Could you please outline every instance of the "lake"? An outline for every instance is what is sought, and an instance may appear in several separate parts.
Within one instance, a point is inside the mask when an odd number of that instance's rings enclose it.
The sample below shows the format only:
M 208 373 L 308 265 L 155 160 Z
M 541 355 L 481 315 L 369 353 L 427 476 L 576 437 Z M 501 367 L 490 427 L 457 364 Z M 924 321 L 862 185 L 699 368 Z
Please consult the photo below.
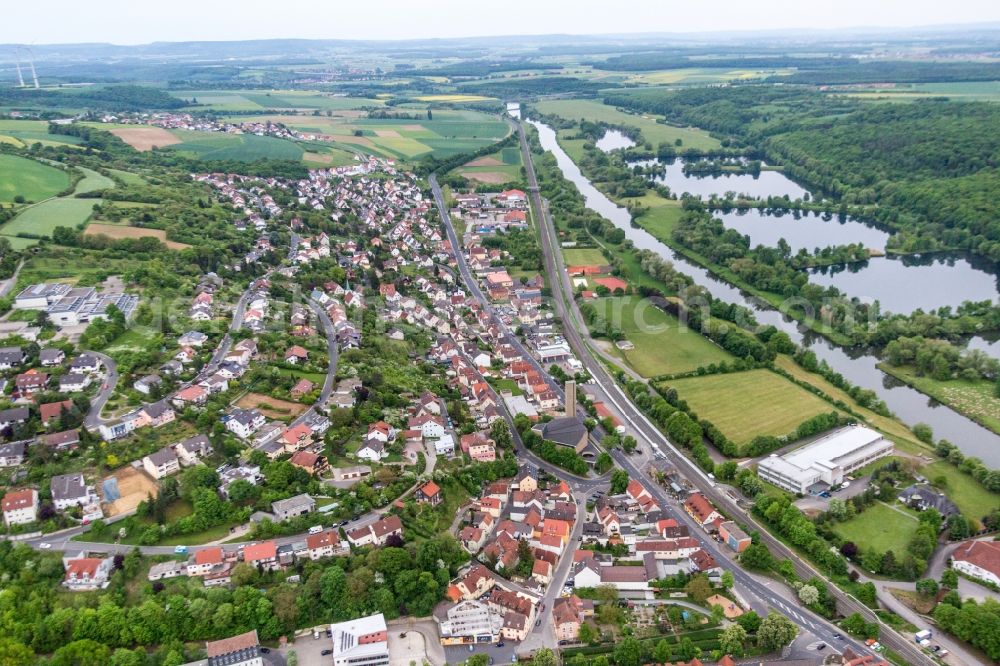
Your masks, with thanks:
M 596 147 L 606 153 L 619 149 L 632 147 L 636 145 L 634 141 L 620 131 L 615 129 L 608 129 L 602 137 L 595 143 Z
M 726 227 L 734 229 L 750 237 L 751 246 L 762 245 L 775 248 L 782 237 L 791 248 L 793 254 L 804 248 L 811 253 L 815 248 L 858 243 L 869 249 L 884 249 L 890 234 L 872 225 L 850 218 L 842 219 L 838 216 L 807 211 L 770 212 L 755 208 L 746 210 L 735 210 L 728 212 L 714 211 L 712 215 L 722 220 Z
M 792 199 L 802 198 L 808 191 L 779 171 L 771 170 L 763 170 L 756 174 L 747 174 L 724 172 L 720 174 L 698 175 L 684 173 L 685 160 L 678 158 L 671 161 L 660 162 L 666 170 L 665 176 L 658 176 L 655 180 L 668 186 L 678 197 L 685 193 L 708 199 L 713 195 L 721 197 L 730 191 L 756 198 L 766 198 L 770 196 L 787 196 Z M 651 164 L 655 162 L 647 161 L 642 164 Z
M 600 214 L 620 228 L 638 249 L 648 249 L 657 253 L 710 292 L 716 298 L 750 308 L 761 325 L 772 325 L 788 334 L 793 342 L 809 349 L 855 385 L 875 391 L 897 417 L 906 424 L 926 423 L 933 428 L 935 437 L 951 440 L 966 454 L 980 457 L 989 467 L 1000 468 L 1000 436 L 879 370 L 876 365 L 880 360 L 867 350 L 841 348 L 823 337 L 801 328 L 798 323 L 728 283 L 712 276 L 703 268 L 675 252 L 648 232 L 631 224 L 631 217 L 627 210 L 613 202 L 590 182 L 560 146 L 552 129 L 542 123 L 528 121 L 537 129 L 542 148 L 553 153 L 564 176 L 578 187 L 588 207 Z
M 918 255 L 875 257 L 861 263 L 817 268 L 810 271 L 810 282 L 826 286 L 834 286 L 848 295 L 866 302 L 879 301 L 883 312 L 910 313 L 918 309 L 929 310 L 945 306 L 957 306 L 964 300 L 979 301 L 987 300 L 996 301 L 998 293 L 998 280 L 996 275 L 986 268 L 990 265 L 963 255 L 926 254 Z

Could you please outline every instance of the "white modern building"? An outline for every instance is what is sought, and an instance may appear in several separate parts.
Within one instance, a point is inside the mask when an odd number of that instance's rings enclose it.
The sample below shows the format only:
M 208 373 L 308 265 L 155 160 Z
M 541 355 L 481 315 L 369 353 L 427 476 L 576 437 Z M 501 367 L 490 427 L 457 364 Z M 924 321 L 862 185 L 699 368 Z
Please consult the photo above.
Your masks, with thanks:
M 989 541 L 969 541 L 960 545 L 952 554 L 952 566 L 955 570 L 977 579 L 985 581 L 994 585 L 1000 585 L 1000 543 Z
M 383 614 L 378 614 L 330 625 L 332 639 L 333 661 L 334 666 L 388 666 L 389 662 L 387 627 Z
M 789 492 L 804 494 L 815 484 L 837 485 L 843 482 L 845 476 L 866 465 L 893 452 L 893 444 L 876 431 L 860 425 L 855 425 L 836 430 L 807 445 L 782 456 L 772 455 L 760 462 L 758 466 L 758 473 L 761 478 Z

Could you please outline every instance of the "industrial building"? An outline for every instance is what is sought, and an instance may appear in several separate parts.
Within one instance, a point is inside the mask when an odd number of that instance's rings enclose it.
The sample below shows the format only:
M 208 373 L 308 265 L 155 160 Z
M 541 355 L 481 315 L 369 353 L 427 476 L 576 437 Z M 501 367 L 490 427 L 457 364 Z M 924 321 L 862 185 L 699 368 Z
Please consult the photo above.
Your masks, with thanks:
M 832 487 L 843 483 L 845 476 L 877 459 L 890 455 L 893 451 L 893 444 L 876 431 L 860 425 L 855 425 L 836 430 L 807 445 L 782 456 L 772 455 L 760 462 L 758 466 L 758 473 L 761 478 L 783 489 L 794 493 L 805 494 L 814 486 Z

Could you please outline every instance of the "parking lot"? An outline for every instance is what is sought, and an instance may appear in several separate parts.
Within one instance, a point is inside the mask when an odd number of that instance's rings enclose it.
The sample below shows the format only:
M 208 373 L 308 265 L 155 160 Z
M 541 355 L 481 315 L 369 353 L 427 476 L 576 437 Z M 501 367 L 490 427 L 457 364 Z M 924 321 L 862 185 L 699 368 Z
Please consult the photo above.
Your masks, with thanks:
M 390 666 L 409 666 L 413 663 L 422 664 L 427 660 L 427 654 L 424 637 L 419 631 L 407 631 L 403 633 L 391 630 L 388 635 L 388 640 L 390 660 Z
M 319 666 L 323 664 L 332 664 L 332 656 L 322 655 L 322 651 L 331 648 L 331 640 L 322 632 L 319 639 L 314 639 L 312 632 L 295 637 L 294 641 L 290 641 L 286 647 L 271 653 L 278 653 L 285 658 L 290 650 L 295 650 L 300 666 Z
M 859 494 L 863 493 L 868 486 L 870 481 L 870 475 L 866 475 L 850 481 L 850 485 L 846 489 L 830 490 L 823 494 L 808 495 L 798 500 L 794 503 L 796 507 L 805 512 L 822 512 L 827 510 L 831 499 L 835 499 L 846 500 Z

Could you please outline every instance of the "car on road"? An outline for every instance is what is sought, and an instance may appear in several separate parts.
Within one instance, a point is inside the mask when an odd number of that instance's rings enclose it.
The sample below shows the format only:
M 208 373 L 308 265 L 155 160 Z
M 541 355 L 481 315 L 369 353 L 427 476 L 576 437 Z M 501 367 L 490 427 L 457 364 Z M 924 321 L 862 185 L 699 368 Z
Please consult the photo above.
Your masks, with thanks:
M 260 652 L 263 654 L 267 654 L 270 652 L 270 648 L 264 647 L 260 647 Z
M 183 555 L 188 553 L 188 547 L 184 545 L 179 545 L 175 547 L 174 552 L 175 554 L 179 554 Z
M 39 548 L 44 549 L 46 550 L 51 548 L 51 544 L 47 542 L 42 542 L 39 544 Z
M 321 651 L 321 656 L 327 656 L 332 655 L 333 651 L 332 649 L 325 649 Z
M 834 639 L 839 640 L 843 640 L 843 638 L 842 634 L 838 633 L 835 633 L 833 636 Z
M 502 640 L 495 645 L 499 648 L 502 648 L 506 645 L 505 644 Z

